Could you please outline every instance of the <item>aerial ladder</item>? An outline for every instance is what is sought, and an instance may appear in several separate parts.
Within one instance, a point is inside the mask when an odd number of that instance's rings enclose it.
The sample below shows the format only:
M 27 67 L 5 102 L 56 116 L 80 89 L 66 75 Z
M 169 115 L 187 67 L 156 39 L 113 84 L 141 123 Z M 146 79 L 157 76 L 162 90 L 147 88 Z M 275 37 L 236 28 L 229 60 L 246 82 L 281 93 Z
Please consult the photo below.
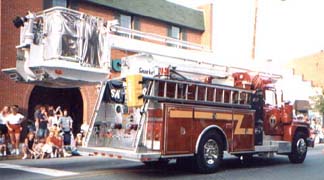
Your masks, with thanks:
M 17 27 L 21 27 L 20 45 L 17 46 L 17 59 L 16 68 L 12 68 L 1 70 L 8 74 L 11 79 L 23 82 L 42 84 L 43 86 L 64 87 L 74 87 L 89 84 L 95 84 L 106 80 L 111 73 L 111 50 L 116 49 L 136 53 L 159 56 L 163 58 L 169 58 L 169 65 L 175 64 L 178 70 L 182 70 L 180 64 L 186 63 L 184 71 L 194 71 L 198 73 L 204 73 L 210 76 L 228 76 L 231 72 L 244 71 L 252 71 L 246 68 L 232 67 L 227 65 L 216 60 L 216 56 L 201 45 L 192 43 L 154 34 L 147 33 L 118 26 L 118 21 L 106 21 L 101 18 L 90 16 L 84 13 L 60 7 L 56 7 L 36 13 L 29 13 L 27 16 L 16 19 L 15 24 Z M 197 71 L 198 66 L 205 70 Z
M 89 130 L 85 138 L 86 147 L 81 150 L 105 155 L 112 158 L 125 159 L 147 163 L 158 162 L 165 162 L 171 159 L 176 159 L 180 162 L 189 159 L 199 172 L 208 173 L 217 170 L 225 151 L 240 157 L 275 153 L 288 155 L 290 160 L 295 163 L 303 163 L 307 152 L 307 146 L 311 146 L 308 125 L 301 122 L 294 122 L 291 117 L 292 107 L 289 103 L 279 104 L 275 101 L 271 104 L 267 104 L 263 101 L 269 92 L 276 94 L 275 88 L 271 87 L 282 76 L 247 68 L 234 67 L 218 61 L 214 54 L 200 45 L 167 37 L 120 27 L 117 21 L 109 21 L 66 8 L 56 7 L 36 13 L 29 12 L 27 16 L 15 18 L 14 24 L 21 29 L 20 45 L 17 46 L 17 56 L 16 67 L 2 70 L 13 80 L 25 83 L 33 83 L 41 86 L 61 88 L 78 87 L 85 85 L 99 85 L 99 93 L 91 119 Z M 111 60 L 113 49 L 132 52 L 119 60 Z

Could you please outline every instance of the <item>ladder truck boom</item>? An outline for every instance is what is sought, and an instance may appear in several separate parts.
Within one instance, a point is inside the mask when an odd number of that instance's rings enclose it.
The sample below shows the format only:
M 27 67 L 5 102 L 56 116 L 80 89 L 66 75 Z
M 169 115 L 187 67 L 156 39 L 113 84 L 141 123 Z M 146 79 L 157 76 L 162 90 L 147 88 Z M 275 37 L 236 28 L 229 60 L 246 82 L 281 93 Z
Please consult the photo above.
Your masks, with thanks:
M 111 73 L 111 49 L 117 49 L 135 53 L 143 53 L 171 59 L 173 63 L 185 65 L 190 62 L 195 69 L 195 72 L 199 71 L 204 72 L 209 68 L 209 73 L 213 71 L 215 75 L 227 76 L 236 71 L 251 71 L 246 68 L 234 67 L 224 64 L 219 61 L 215 63 L 216 58 L 214 54 L 207 50 L 201 45 L 149 33 L 142 32 L 121 27 L 114 21 L 106 21 L 101 18 L 91 16 L 74 10 L 59 7 L 55 7 L 36 13 L 30 13 L 24 17 L 16 19 L 16 27 L 21 27 L 20 45 L 17 46 L 17 59 L 16 68 L 11 68 L 2 70 L 13 80 L 38 84 L 43 86 L 62 87 L 75 87 L 90 84 L 98 83 L 105 80 Z M 139 40 L 131 37 L 142 38 Z
M 310 137 L 309 125 L 304 121 L 294 120 L 292 104 L 283 101 L 283 95 L 279 96 L 279 92 L 274 85 L 282 76 L 246 68 L 232 66 L 218 61 L 215 55 L 207 50 L 203 46 L 162 36 L 129 29 L 118 26 L 116 21 L 109 21 L 67 8 L 55 7 L 36 13 L 29 13 L 24 17 L 15 19 L 14 24 L 21 29 L 20 43 L 17 47 L 17 56 L 16 67 L 2 70 L 13 80 L 26 83 L 33 83 L 41 86 L 61 88 L 78 87 L 86 85 L 99 85 L 98 97 L 90 121 L 88 132 L 85 137 L 85 146 L 79 150 L 103 155 L 113 158 L 139 161 L 148 164 L 165 163 L 172 159 L 176 159 L 178 164 L 192 164 L 199 173 L 209 173 L 217 171 L 222 161 L 224 151 L 244 159 L 254 155 L 269 156 L 276 154 L 287 155 L 292 163 L 301 163 L 306 159 L 307 147 L 313 146 L 313 141 Z M 129 52 L 120 60 L 113 60 L 113 49 Z

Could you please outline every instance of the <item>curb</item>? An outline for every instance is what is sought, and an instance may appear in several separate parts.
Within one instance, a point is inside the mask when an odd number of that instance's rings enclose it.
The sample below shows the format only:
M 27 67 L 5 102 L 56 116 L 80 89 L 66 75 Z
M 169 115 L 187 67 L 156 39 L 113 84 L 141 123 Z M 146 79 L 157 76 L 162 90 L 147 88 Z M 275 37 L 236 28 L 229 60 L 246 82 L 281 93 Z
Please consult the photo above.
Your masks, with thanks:
M 21 160 L 23 156 L 23 154 L 18 154 L 20 155 L 12 155 L 2 156 L 0 157 L 0 161 L 7 160 L 16 160 L 20 159 Z

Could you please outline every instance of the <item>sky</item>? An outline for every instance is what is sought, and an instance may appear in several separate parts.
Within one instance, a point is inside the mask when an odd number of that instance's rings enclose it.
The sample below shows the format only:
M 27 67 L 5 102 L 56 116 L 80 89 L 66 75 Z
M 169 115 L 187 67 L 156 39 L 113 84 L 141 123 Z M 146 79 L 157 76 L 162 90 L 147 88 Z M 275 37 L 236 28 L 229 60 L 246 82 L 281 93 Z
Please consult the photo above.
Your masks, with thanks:
M 256 60 L 265 61 L 270 60 L 274 62 L 286 62 L 296 58 L 305 56 L 317 53 L 324 49 L 324 9 L 324 0 L 258 0 L 257 26 L 256 35 Z M 219 58 L 234 61 L 245 59 L 251 59 L 251 54 L 255 6 L 255 0 L 169 0 L 190 7 L 195 7 L 202 4 L 210 3 L 214 3 L 214 21 L 213 50 Z

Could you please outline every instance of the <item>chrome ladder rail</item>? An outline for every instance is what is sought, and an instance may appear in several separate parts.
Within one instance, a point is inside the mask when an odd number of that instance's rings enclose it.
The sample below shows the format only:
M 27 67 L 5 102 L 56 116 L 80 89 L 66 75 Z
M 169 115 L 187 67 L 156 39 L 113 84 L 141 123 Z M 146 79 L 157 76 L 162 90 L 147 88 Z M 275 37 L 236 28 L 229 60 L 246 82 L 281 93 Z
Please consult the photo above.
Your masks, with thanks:
M 96 119 L 98 115 L 99 109 L 104 95 L 105 89 L 106 91 L 107 82 L 105 81 L 100 83 L 100 88 L 97 100 L 96 101 L 93 113 L 92 113 L 90 122 L 88 131 L 87 132 L 85 138 L 85 146 L 87 147 L 90 140 L 91 135 L 94 128 L 94 124 Z

